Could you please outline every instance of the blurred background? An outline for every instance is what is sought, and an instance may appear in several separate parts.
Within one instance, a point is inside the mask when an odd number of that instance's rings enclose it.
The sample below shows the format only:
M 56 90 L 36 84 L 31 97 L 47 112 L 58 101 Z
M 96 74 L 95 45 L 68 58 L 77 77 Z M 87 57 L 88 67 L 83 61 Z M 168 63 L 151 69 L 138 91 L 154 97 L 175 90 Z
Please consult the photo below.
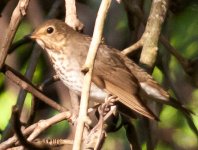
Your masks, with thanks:
M 153 77 L 175 97 L 179 99 L 183 103 L 197 114 L 192 117 L 198 129 L 198 71 L 198 65 L 197 61 L 198 55 L 198 0 L 176 0 L 170 2 L 170 6 L 166 20 L 164 24 L 162 32 L 167 38 L 171 44 L 190 64 L 186 70 L 181 64 L 170 52 L 166 50 L 162 44 L 159 44 L 159 53 L 156 65 L 153 72 Z M 121 50 L 122 50 L 138 40 L 141 36 L 144 30 L 136 14 L 129 11 L 132 6 L 139 6 L 143 12 L 145 18 L 149 15 L 151 0 L 124 0 L 119 4 L 113 0 L 111 6 L 105 25 L 104 34 L 104 40 L 106 44 Z M 165 106 L 160 106 L 160 121 L 157 125 L 158 127 L 153 130 L 152 135 L 155 139 L 155 150 L 198 150 L 198 143 L 196 135 L 191 130 L 182 114 L 172 107 L 163 105 Z M 26 35 L 31 33 L 35 27 L 47 19 L 55 1 L 51 0 L 31 0 L 29 6 L 27 15 L 22 21 L 18 29 L 15 37 L 13 43 L 21 39 Z M 17 100 L 20 88 L 5 78 L 4 74 L 0 73 L 0 129 L 2 133 L 9 123 L 11 115 L 11 109 Z M 101 0 L 77 0 L 77 11 L 79 19 L 84 23 L 84 28 L 83 33 L 92 36 L 96 16 Z M 34 43 L 28 42 L 18 48 L 7 57 L 6 63 L 14 68 L 24 74 L 30 64 L 30 59 Z M 11 15 L 19 0 L 0 0 L 0 47 L 5 36 L 7 27 L 8 27 Z M 43 52 L 38 59 L 38 63 L 34 73 L 32 82 L 36 85 L 40 85 L 43 81 L 53 75 L 54 72 L 48 59 Z M 119 149 L 127 150 L 130 149 L 126 136 L 126 131 L 122 128 L 116 132 L 109 133 L 103 147 L 104 150 Z M 59 81 L 44 89 L 44 93 L 61 104 L 69 108 L 70 106 L 68 89 Z M 69 138 L 71 134 L 71 129 L 66 121 L 58 124 L 50 128 L 40 136 L 51 137 L 65 137 Z M 36 108 L 36 114 L 33 122 L 53 116 L 57 112 L 47 106 L 40 101 Z M 143 150 L 148 149 L 146 142 L 147 140 L 142 129 L 142 122 L 134 120 L 134 124 L 137 130 L 138 136 Z M 24 105 L 23 110 L 22 120 L 27 118 L 30 114 L 30 109 L 32 101 L 32 94 L 27 94 Z M 64 19 L 65 15 L 64 1 L 59 0 L 62 4 L 57 7 L 53 17 Z M 141 50 L 131 53 L 130 57 L 138 63 Z

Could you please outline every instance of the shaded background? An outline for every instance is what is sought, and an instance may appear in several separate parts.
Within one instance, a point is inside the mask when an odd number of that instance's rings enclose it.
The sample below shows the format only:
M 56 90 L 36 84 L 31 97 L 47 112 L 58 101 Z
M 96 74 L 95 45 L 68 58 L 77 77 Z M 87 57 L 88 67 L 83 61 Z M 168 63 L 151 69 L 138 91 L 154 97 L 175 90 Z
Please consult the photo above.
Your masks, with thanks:
M 197 0 L 188 1 L 186 0 L 179 0 L 171 2 L 171 6 L 162 32 L 166 35 L 172 45 L 186 58 L 196 60 L 198 55 L 198 4 Z M 154 78 L 166 88 L 173 96 L 177 94 L 184 104 L 198 115 L 198 92 L 197 87 L 198 85 L 197 74 L 187 75 L 178 62 L 163 46 L 159 45 L 160 46 L 157 64 L 153 72 Z M 159 128 L 154 131 L 152 136 L 159 140 L 156 144 L 156 150 L 194 150 L 198 149 L 197 139 L 195 135 L 188 126 L 185 119 L 180 112 L 169 106 L 163 106 L 160 116 Z M 124 5 L 113 1 L 105 24 L 104 35 L 105 43 L 116 48 L 121 50 L 129 46 L 134 42 L 138 40 L 143 31 L 138 25 L 136 18 L 130 17 L 128 16 Z M 17 41 L 27 34 L 31 33 L 33 29 L 43 21 L 50 8 L 54 1 L 52 0 L 32 0 L 30 3 L 27 15 L 21 23 L 15 37 L 15 41 Z M 5 78 L 3 74 L 0 74 L 0 130 L 4 130 L 8 123 L 11 115 L 11 108 L 16 102 L 19 90 L 17 86 Z M 84 32 L 86 34 L 92 35 L 96 15 L 100 2 L 99 0 L 80 0 L 77 6 L 77 10 L 79 18 L 85 25 Z M 29 43 L 20 47 L 7 58 L 6 62 L 17 70 L 24 74 L 30 57 L 33 43 Z M 18 2 L 17 0 L 4 0 L 0 2 L 1 17 L 0 18 L 0 48 L 1 46 L 2 40 L 5 36 L 6 29 L 9 23 L 12 12 Z M 103 149 L 129 149 L 129 145 L 125 135 L 125 130 L 122 128 L 115 133 L 109 133 L 104 145 Z M 49 61 L 43 52 L 34 74 L 33 83 L 37 85 L 47 78 L 54 74 L 54 72 Z M 46 94 L 63 105 L 70 107 L 69 97 L 66 93 L 67 89 L 61 82 L 57 82 L 45 89 Z M 60 123 L 46 131 L 42 136 L 53 137 L 58 137 L 62 136 L 66 137 L 70 137 L 70 128 L 66 121 Z M 44 104 L 40 102 L 36 114 L 35 121 L 53 116 L 56 112 L 51 109 Z M 137 128 L 139 137 L 142 145 L 142 149 L 146 149 L 146 146 L 144 134 L 141 130 L 141 122 L 135 121 L 133 122 Z M 32 98 L 29 93 L 26 98 L 25 105 L 23 112 L 23 119 L 28 116 Z M 144 0 L 142 6 L 147 17 L 150 9 L 150 1 Z M 60 19 L 64 19 L 64 7 L 61 7 L 56 16 Z M 170 75 L 169 79 L 165 78 L 162 69 L 164 64 Z M 131 57 L 138 62 L 139 56 L 139 52 L 135 52 Z M 198 118 L 196 114 L 193 118 L 197 127 L 198 127 Z

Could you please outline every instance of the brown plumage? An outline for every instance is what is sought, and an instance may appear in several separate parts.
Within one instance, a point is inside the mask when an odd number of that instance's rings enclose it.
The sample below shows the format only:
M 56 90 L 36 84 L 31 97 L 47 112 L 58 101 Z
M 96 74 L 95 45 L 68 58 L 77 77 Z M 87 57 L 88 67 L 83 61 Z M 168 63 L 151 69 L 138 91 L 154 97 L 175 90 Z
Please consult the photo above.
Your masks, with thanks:
M 122 54 L 117 50 L 109 47 L 103 44 L 101 44 L 98 50 L 94 66 L 92 83 L 90 95 L 91 98 L 101 102 L 103 102 L 105 97 L 108 92 L 118 97 L 120 102 L 135 111 L 142 115 L 151 119 L 158 119 L 147 106 L 143 102 L 141 99 L 141 93 L 156 100 L 167 103 L 171 103 L 170 101 L 169 94 L 154 81 L 152 77 L 141 68 L 132 61 Z M 47 21 L 37 28 L 32 34 L 31 38 L 36 40 L 39 45 L 44 49 L 45 49 L 49 56 L 56 72 L 65 85 L 72 90 L 79 94 L 81 93 L 83 77 L 83 73 L 81 71 L 81 66 L 84 64 L 88 50 L 91 38 L 85 35 L 79 33 L 67 26 L 64 22 L 55 19 Z M 188 111 L 186 109 L 179 105 L 177 106 L 182 109 Z

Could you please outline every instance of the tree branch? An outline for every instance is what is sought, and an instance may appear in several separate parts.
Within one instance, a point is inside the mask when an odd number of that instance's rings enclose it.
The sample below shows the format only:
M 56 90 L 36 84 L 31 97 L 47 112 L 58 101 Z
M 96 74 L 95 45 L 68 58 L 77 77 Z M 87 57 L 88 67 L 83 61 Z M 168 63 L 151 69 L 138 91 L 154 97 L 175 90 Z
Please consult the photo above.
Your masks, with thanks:
M 80 31 L 82 30 L 84 26 L 82 22 L 77 18 L 76 8 L 76 4 L 75 0 L 65 0 L 66 15 L 65 16 L 65 23 L 66 23 L 75 30 Z
M 18 85 L 23 89 L 26 90 L 34 95 L 44 102 L 57 110 L 61 112 L 66 111 L 66 109 L 51 99 L 46 96 L 38 89 L 29 81 L 27 81 L 29 80 L 23 77 L 25 76 L 23 76 L 12 68 L 6 65 L 5 66 L 2 71 L 3 71 L 8 78 L 12 81 Z
M 5 37 L 0 50 L 0 68 L 2 68 L 4 63 L 7 56 L 8 50 L 13 40 L 15 34 L 20 22 L 22 19 L 25 14 L 26 16 L 26 12 L 29 2 L 29 0 L 19 0 L 18 4 L 14 10 L 12 15 L 11 19 L 7 32 L 6 37 Z
M 22 131 L 23 135 L 26 136 L 34 132 L 36 132 L 31 136 L 29 137 L 29 141 L 30 141 L 40 134 L 43 131 L 52 125 L 57 123 L 63 120 L 67 119 L 69 121 L 74 122 L 76 118 L 75 119 L 75 115 L 74 118 L 70 111 L 65 111 L 67 112 L 63 112 L 56 115 L 48 119 L 40 121 L 37 123 L 35 123 L 28 127 Z M 14 136 L 10 138 L 4 142 L 3 141 L 0 145 L 0 149 L 6 149 L 10 147 L 15 143 L 17 142 L 17 138 L 18 137 Z M 42 130 L 41 128 L 40 130 L 40 126 L 43 126 Z M 36 130 L 38 131 L 35 131 Z
M 39 58 L 41 53 L 41 49 L 36 45 L 37 46 L 34 46 L 30 59 L 27 69 L 25 73 L 26 78 L 30 80 L 32 79 L 33 75 L 33 74 L 35 71 L 37 65 L 38 59 Z M 19 108 L 19 112 L 20 110 L 21 112 L 23 105 L 26 95 L 26 91 L 22 90 L 20 90 L 17 100 L 17 107 Z M 58 6 L 60 6 L 61 2 L 60 0 L 56 0 L 53 4 L 51 8 L 49 13 L 48 14 L 47 18 L 51 18 L 55 16 L 57 11 Z M 9 137 L 11 132 L 11 127 L 9 122 L 8 125 L 4 131 L 3 134 L 1 141 L 2 141 L 8 137 Z M 0 61 L 1 61 L 3 56 L 0 55 Z M 25 0 L 20 0 L 23 1 Z M 16 23 L 15 21 L 14 23 Z
M 97 52 L 98 47 L 101 41 L 104 23 L 108 10 L 110 6 L 111 0 L 102 0 L 98 13 L 98 15 L 96 19 L 93 36 L 89 49 L 86 60 L 85 65 L 83 68 L 84 72 L 86 70 L 88 71 L 85 75 L 83 84 L 83 88 L 81 98 L 80 106 L 79 117 L 77 126 L 76 131 L 74 142 L 73 150 L 80 150 L 81 146 L 83 131 L 85 123 L 86 117 L 87 119 L 88 100 L 91 83 L 91 78 L 94 64 L 94 60 Z
M 141 39 L 137 41 L 137 42 L 132 45 L 128 47 L 123 50 L 122 51 L 123 54 L 126 55 L 130 54 L 131 53 L 139 48 L 141 48 L 142 47 L 144 43 L 143 38 L 141 38 Z
M 140 59 L 140 63 L 147 66 L 145 67 L 148 69 L 152 69 L 154 64 L 156 60 L 157 53 L 158 47 L 158 42 L 163 22 L 164 22 L 168 6 L 168 4 L 169 0 L 153 0 L 150 13 L 145 30 L 144 35 L 143 33 L 143 38 L 147 40 L 144 40 L 144 43 Z
M 19 141 L 25 148 L 32 149 L 37 149 L 39 150 L 48 149 L 50 148 L 45 145 L 42 145 L 34 144 L 26 140 L 26 139 L 21 131 L 21 127 L 20 116 L 19 110 L 15 105 L 12 110 L 13 122 L 15 132 L 17 137 Z

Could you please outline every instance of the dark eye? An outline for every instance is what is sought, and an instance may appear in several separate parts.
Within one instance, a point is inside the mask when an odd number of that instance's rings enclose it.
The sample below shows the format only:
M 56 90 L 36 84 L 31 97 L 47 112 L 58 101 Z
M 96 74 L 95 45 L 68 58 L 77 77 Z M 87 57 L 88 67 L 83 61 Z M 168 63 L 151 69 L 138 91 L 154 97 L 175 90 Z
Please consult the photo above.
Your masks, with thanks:
M 53 27 L 48 27 L 47 30 L 48 35 L 49 34 L 53 33 L 54 29 Z

